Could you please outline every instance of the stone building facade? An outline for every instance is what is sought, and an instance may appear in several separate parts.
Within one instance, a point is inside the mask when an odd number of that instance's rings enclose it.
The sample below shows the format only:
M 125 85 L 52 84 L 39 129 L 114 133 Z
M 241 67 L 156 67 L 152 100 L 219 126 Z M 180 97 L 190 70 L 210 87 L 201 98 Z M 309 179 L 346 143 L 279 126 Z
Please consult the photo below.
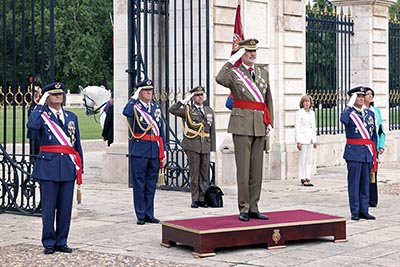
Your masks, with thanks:
M 274 100 L 274 134 L 270 153 L 265 155 L 265 180 L 274 179 L 290 179 L 297 176 L 297 151 L 294 138 L 294 116 L 298 108 L 299 99 L 306 93 L 305 78 L 305 35 L 306 31 L 305 18 L 305 10 L 306 0 L 241 0 L 242 22 L 245 38 L 255 37 L 260 41 L 259 46 L 257 63 L 267 65 L 270 75 L 270 83 Z M 377 101 L 376 105 L 381 108 L 387 136 L 387 149 L 381 158 L 382 162 L 396 161 L 400 158 L 399 135 L 397 131 L 388 132 L 388 26 L 389 8 L 396 0 L 331 0 L 332 4 L 345 9 L 350 9 L 355 27 L 352 42 L 352 86 L 360 84 L 369 86 L 375 89 Z M 114 0 L 114 93 L 115 105 L 114 144 L 107 151 L 104 161 L 107 166 L 103 172 L 103 180 L 109 182 L 127 182 L 128 161 L 126 157 L 128 146 L 127 126 L 125 119 L 121 114 L 124 106 L 128 99 L 127 51 L 128 47 L 127 36 L 127 0 Z M 220 148 L 216 156 L 217 184 L 232 184 L 236 182 L 234 165 L 233 147 L 230 135 L 226 131 L 229 118 L 229 112 L 224 105 L 229 90 L 219 85 L 212 79 L 210 104 L 216 113 L 217 145 Z M 211 72 L 214 77 L 230 55 L 233 29 L 237 0 L 210 0 L 211 32 Z M 318 167 L 344 164 L 342 157 L 345 140 L 344 135 L 322 135 L 317 138 L 320 145 L 316 152 L 315 162 Z

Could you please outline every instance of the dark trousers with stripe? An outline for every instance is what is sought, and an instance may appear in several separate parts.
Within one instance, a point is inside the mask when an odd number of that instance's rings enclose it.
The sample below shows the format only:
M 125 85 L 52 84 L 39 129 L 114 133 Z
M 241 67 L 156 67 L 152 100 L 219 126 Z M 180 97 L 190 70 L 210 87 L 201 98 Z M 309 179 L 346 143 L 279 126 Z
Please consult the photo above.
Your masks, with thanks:
M 44 180 L 40 180 L 41 203 L 42 211 L 42 222 L 43 226 L 42 233 L 42 243 L 44 247 L 53 246 L 59 246 L 66 245 L 68 237 L 70 226 L 75 181 L 59 182 Z M 54 222 L 56 222 L 56 226 L 54 229 Z
M 143 220 L 148 217 L 149 219 L 154 217 L 154 200 L 159 171 L 160 163 L 158 158 L 147 158 L 141 157 L 131 156 L 131 167 L 133 183 L 133 199 L 135 212 L 138 220 Z

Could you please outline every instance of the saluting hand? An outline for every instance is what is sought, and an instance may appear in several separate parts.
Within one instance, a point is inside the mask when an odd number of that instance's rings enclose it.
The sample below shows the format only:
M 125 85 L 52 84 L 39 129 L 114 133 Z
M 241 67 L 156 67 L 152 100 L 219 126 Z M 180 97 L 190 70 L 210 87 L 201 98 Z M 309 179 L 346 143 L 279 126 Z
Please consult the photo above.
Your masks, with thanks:
M 184 105 L 188 102 L 190 101 L 190 100 L 194 95 L 194 93 L 192 93 L 190 94 L 183 99 L 179 101 Z
M 41 98 L 38 103 L 38 105 L 44 105 L 49 95 L 48 91 L 47 93 L 46 91 Z
M 238 50 L 235 54 L 231 55 L 231 56 L 228 61 L 229 62 L 233 65 L 237 61 L 243 56 L 246 51 L 244 48 L 242 48 Z
M 137 100 L 139 98 L 139 94 L 142 89 L 143 88 L 138 88 L 135 92 L 133 96 L 131 98 L 135 100 Z

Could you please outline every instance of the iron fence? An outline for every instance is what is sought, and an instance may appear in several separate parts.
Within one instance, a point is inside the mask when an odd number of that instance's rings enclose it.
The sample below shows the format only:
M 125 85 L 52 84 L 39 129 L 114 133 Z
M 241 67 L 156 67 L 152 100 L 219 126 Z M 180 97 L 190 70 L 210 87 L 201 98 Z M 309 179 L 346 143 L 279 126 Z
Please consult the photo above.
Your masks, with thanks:
M 350 88 L 350 48 L 350 39 L 353 34 L 353 28 L 354 24 L 349 15 L 344 15 L 342 10 L 338 15 L 333 9 L 333 12 L 314 10 L 308 7 L 306 19 L 306 93 L 312 96 L 314 100 L 314 108 L 316 116 L 317 134 L 322 135 L 343 133 L 344 128 L 340 121 L 340 113 L 344 109 L 346 100 L 346 93 Z
M 400 23 L 395 20 L 389 23 L 389 104 L 389 130 L 400 130 Z
M 0 122 L 1 126 L 0 135 L 0 144 L 1 148 L 0 155 L 0 212 L 13 211 L 25 214 L 40 213 L 39 184 L 30 177 L 35 155 L 31 155 L 30 150 L 35 143 L 26 144 L 27 136 L 26 125 L 28 117 L 28 109 L 32 101 L 36 86 L 54 81 L 54 0 L 47 1 L 23 0 L 3 0 L 0 6 L 1 11 L 0 28 L 0 44 L 1 48 L 0 57 L 1 61 L 0 68 Z
M 168 113 L 170 103 L 182 98 L 193 86 L 202 85 L 210 89 L 210 41 L 209 22 L 210 13 L 209 0 L 195 0 L 191 1 L 179 0 L 133 0 L 128 2 L 128 61 L 129 85 L 128 89 L 130 94 L 137 83 L 145 78 L 153 80 L 155 85 L 154 100 L 161 105 L 166 126 L 167 156 L 165 167 L 165 185 L 162 189 L 189 190 L 190 184 L 189 171 L 187 158 L 180 144 L 182 133 L 182 127 L 180 120 Z M 210 90 L 206 90 L 207 99 L 210 95 Z

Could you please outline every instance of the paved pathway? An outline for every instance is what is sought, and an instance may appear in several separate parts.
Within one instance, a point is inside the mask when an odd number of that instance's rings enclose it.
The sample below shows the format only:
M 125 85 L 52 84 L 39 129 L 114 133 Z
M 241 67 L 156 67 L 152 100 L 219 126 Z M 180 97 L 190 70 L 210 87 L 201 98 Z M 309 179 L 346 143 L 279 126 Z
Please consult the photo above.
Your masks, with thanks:
M 305 209 L 345 217 L 347 221 L 347 243 L 334 243 L 331 238 L 326 238 L 289 242 L 285 249 L 269 250 L 262 246 L 250 246 L 235 248 L 217 249 L 214 257 L 196 259 L 192 257 L 192 248 L 187 246 L 176 246 L 169 249 L 161 246 L 161 225 L 147 224 L 143 226 L 137 225 L 132 205 L 132 191 L 126 185 L 116 184 L 105 184 L 100 181 L 101 171 L 101 153 L 90 152 L 85 154 L 85 183 L 83 189 L 83 204 L 76 205 L 78 216 L 72 222 L 69 240 L 69 245 L 77 249 L 70 255 L 58 253 L 51 255 L 44 255 L 40 244 L 41 224 L 41 217 L 7 214 L 0 214 L 0 266 L 179 266 L 233 266 L 237 267 L 252 266 L 400 266 L 400 211 L 399 206 L 400 164 L 381 164 L 379 178 L 380 197 L 378 207 L 369 211 L 377 217 L 376 221 L 361 220 L 356 222 L 349 219 L 345 166 L 318 169 L 318 173 L 313 180 L 315 187 L 301 187 L 297 179 L 264 182 L 260 205 L 262 211 L 272 211 L 298 209 Z M 190 193 L 158 190 L 155 199 L 155 216 L 162 220 L 168 220 L 233 214 L 237 214 L 236 188 L 232 186 L 222 187 L 224 194 L 224 208 L 190 209 Z

